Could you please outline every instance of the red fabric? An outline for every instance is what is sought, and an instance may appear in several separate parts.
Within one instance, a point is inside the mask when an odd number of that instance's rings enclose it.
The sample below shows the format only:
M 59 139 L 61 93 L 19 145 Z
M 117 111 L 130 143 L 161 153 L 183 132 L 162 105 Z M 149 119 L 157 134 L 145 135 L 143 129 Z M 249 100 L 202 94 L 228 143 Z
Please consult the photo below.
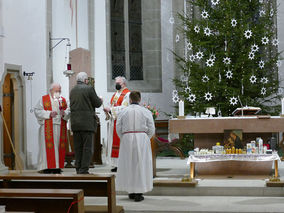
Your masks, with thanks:
M 169 142 L 168 140 L 161 137 L 157 137 L 159 141 L 166 143 L 170 143 Z
M 46 148 L 47 166 L 49 169 L 54 168 L 56 168 L 55 152 L 54 147 L 53 125 L 53 121 L 52 118 L 45 120 L 45 142 Z M 61 119 L 60 134 L 60 141 L 58 149 L 59 149 L 59 166 L 60 168 L 64 168 L 65 154 L 65 148 L 67 141 L 67 123 L 65 120 Z M 42 97 L 44 109 L 48 111 L 52 111 L 52 107 L 50 97 L 49 95 L 46 95 Z M 62 97 L 62 102 L 59 107 L 60 107 L 60 109 L 66 110 L 67 106 L 66 100 Z
M 111 157 L 114 158 L 118 158 L 119 156 L 120 139 L 117 134 L 116 129 L 116 121 L 114 121 L 113 139 L 112 150 Z M 116 93 L 112 96 L 111 101 L 111 105 L 114 106 L 121 106 L 122 103 L 125 96 L 128 92 L 130 92 L 126 87 L 122 92 L 118 99 L 116 103 L 113 103 Z
M 264 144 L 262 145 L 267 147 L 267 149 L 270 149 L 270 145 L 268 144 Z

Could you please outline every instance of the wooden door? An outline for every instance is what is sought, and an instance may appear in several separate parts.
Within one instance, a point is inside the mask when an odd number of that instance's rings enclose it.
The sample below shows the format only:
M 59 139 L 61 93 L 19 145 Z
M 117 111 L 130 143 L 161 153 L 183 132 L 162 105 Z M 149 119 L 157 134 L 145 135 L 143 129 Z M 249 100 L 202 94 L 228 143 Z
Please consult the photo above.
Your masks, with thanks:
M 10 74 L 7 74 L 4 81 L 3 90 L 3 114 L 10 134 L 13 141 L 13 106 L 14 102 L 13 85 Z M 15 165 L 15 157 L 12 150 L 7 132 L 3 124 L 3 131 L 4 151 L 4 160 L 5 166 L 9 167 L 9 169 L 14 169 Z

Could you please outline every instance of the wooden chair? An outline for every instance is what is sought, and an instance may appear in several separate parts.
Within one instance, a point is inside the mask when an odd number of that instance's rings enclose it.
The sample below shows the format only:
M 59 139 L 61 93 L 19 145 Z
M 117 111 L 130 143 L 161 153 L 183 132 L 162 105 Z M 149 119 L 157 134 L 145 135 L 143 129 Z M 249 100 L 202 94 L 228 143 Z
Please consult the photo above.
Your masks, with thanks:
M 89 196 L 108 197 L 108 204 L 106 208 L 108 213 L 112 213 L 123 212 L 117 210 L 121 209 L 121 207 L 116 206 L 115 175 L 96 175 L 92 174 L 88 175 L 81 175 L 51 174 L 25 173 L 12 173 L 5 175 L 0 175 L 0 188 L 7 188 L 42 189 L 84 189 L 84 196 Z M 96 212 L 93 209 L 92 212 Z
M 67 212 L 70 208 L 69 212 L 76 213 L 84 213 L 84 195 L 83 190 L 75 189 L 77 190 L 71 189 L 18 189 L 0 189 L 0 205 L 5 205 L 7 211 L 30 211 L 43 213 L 54 212 Z
M 156 155 L 161 152 L 166 150 L 170 150 L 174 151 L 176 155 L 183 159 L 185 158 L 183 151 L 178 147 L 179 140 L 177 139 L 170 141 L 167 139 L 166 139 L 168 136 L 168 120 L 156 120 L 155 122 L 156 132 L 154 138 L 154 142 L 156 143 L 155 148 L 155 153 Z
M 179 141 L 179 140 L 176 139 L 172 141 L 169 141 L 161 136 L 167 137 L 168 135 L 168 120 L 157 120 L 156 119 L 155 124 L 156 129 L 155 136 L 152 137 L 151 142 L 152 153 L 153 171 L 153 177 L 156 177 L 156 160 L 157 154 L 165 150 L 171 150 L 175 152 L 181 159 L 184 159 L 185 157 L 182 151 L 177 145 Z

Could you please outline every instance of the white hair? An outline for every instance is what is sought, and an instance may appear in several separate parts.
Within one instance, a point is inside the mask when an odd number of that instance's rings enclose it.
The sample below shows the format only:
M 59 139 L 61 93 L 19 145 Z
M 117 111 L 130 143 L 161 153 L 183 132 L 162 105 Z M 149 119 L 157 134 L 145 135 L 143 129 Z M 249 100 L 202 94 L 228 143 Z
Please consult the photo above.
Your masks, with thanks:
M 126 86 L 127 81 L 125 77 L 123 76 L 119 76 L 115 77 L 115 80 L 121 79 L 123 84 L 125 84 Z
M 77 81 L 82 82 L 84 83 L 86 79 L 87 81 L 88 77 L 88 76 L 86 72 L 79 72 L 76 77 L 76 81 L 79 82 Z
M 60 87 L 62 86 L 58 83 L 52 83 L 50 86 L 49 90 L 51 91 L 54 87 L 59 86 Z

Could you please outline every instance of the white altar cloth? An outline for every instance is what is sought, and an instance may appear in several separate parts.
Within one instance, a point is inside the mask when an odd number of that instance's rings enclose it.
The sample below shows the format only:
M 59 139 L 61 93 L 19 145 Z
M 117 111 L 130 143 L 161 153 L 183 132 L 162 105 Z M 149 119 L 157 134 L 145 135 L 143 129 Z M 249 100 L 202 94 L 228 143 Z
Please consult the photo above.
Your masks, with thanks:
M 280 158 L 278 154 L 276 153 L 272 153 L 274 154 L 221 154 L 201 155 L 190 155 L 188 159 L 187 164 L 188 165 L 191 163 L 213 162 L 220 161 L 272 161 L 279 160 L 280 162 Z

